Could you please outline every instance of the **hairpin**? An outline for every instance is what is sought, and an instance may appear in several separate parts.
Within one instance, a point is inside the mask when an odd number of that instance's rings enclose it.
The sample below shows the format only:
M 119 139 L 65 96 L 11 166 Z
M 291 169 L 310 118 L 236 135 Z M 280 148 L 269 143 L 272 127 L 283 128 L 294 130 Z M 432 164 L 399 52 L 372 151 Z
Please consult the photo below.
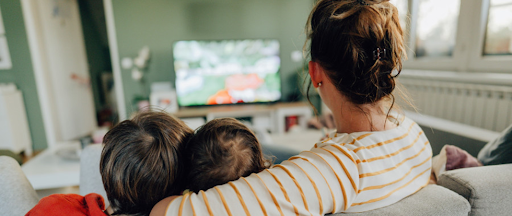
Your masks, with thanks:
M 373 58 L 374 62 L 376 60 L 382 60 L 382 57 L 386 58 L 387 55 L 386 50 L 386 49 L 381 50 L 380 48 L 375 48 L 377 49 L 373 51 Z
M 391 71 L 385 71 L 380 73 L 381 76 L 386 76 L 388 75 L 392 77 L 393 78 L 399 77 L 398 76 L 400 73 L 401 72 L 395 69 Z
M 362 0 L 357 0 L 357 2 L 361 5 L 366 6 L 371 5 L 365 2 L 367 1 Z

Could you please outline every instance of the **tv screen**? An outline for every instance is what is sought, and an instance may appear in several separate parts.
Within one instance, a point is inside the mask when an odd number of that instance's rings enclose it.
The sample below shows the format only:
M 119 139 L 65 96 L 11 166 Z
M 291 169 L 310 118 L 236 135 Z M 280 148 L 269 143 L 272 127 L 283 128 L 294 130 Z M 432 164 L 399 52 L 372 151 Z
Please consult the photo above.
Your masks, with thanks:
M 280 59 L 279 54 L 280 46 L 278 40 L 265 40 L 233 40 L 211 41 L 178 41 L 173 45 L 174 64 L 176 75 L 176 89 L 179 106 L 191 106 L 246 103 L 273 102 L 279 100 L 281 96 L 280 69 Z

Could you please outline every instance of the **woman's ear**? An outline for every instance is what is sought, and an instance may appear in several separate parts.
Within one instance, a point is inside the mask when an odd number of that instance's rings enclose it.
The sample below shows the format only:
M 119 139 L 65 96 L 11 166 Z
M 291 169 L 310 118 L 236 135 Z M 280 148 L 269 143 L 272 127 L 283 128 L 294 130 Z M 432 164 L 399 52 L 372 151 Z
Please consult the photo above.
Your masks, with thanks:
M 317 88 L 319 87 L 319 82 L 320 84 L 323 80 L 323 69 L 317 62 L 311 61 L 309 63 L 309 71 L 310 77 L 314 87 Z

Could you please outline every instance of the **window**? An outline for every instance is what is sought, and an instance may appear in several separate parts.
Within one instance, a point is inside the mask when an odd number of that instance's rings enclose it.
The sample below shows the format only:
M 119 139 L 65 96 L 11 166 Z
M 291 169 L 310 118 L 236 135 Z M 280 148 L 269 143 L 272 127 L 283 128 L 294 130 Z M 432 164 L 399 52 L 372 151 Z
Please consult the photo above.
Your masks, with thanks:
M 469 1 L 457 0 L 408 0 L 410 21 L 407 30 L 409 34 L 407 55 L 409 60 L 404 61 L 404 68 L 409 69 L 490 73 L 512 73 L 512 0 L 473 0 Z M 389 0 L 398 7 L 400 0 Z
M 455 45 L 457 29 L 457 25 L 460 7 L 460 0 L 419 0 L 418 14 L 417 15 L 415 49 L 415 53 L 416 57 L 449 57 L 453 56 Z
M 483 55 L 512 55 L 512 0 L 490 0 L 489 12 L 485 40 L 484 51 Z
M 400 22 L 402 29 L 406 30 L 408 14 L 408 0 L 390 0 L 391 3 L 397 8 L 399 15 Z

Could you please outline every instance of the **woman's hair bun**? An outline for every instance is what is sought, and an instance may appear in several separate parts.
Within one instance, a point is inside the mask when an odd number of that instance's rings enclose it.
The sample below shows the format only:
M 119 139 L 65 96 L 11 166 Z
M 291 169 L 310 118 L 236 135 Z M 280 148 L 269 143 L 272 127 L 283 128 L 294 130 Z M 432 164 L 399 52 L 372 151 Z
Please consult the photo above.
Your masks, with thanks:
M 361 5 L 364 6 L 368 6 L 378 4 L 385 2 L 387 2 L 390 0 L 355 0 L 356 3 Z
M 319 0 L 309 18 L 307 29 L 310 48 L 311 59 L 321 65 L 325 70 L 330 80 L 335 83 L 338 90 L 356 104 L 366 104 L 376 102 L 386 97 L 393 97 L 392 93 L 395 87 L 395 81 L 392 71 L 401 71 L 402 65 L 402 59 L 405 55 L 405 47 L 402 30 L 396 7 L 387 0 L 347 0 L 343 1 Z M 378 3 L 379 10 L 370 7 Z
M 375 4 L 379 4 L 383 2 L 387 2 L 390 0 L 362 0 L 364 1 L 369 4 L 371 5 Z M 361 0 L 357 0 L 357 1 L 361 1 Z

